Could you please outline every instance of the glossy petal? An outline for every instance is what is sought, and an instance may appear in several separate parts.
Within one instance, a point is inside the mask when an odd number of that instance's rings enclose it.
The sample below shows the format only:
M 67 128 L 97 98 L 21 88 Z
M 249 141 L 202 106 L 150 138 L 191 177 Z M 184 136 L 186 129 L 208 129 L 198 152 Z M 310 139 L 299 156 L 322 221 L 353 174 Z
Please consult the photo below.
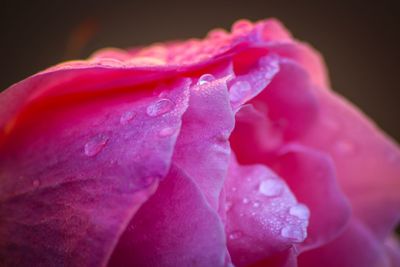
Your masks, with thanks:
M 300 145 L 292 144 L 284 147 L 279 155 L 270 165 L 287 183 L 300 202 L 305 203 L 310 210 L 310 223 L 308 229 L 308 236 L 304 243 L 300 244 L 301 251 L 321 246 L 331 241 L 342 233 L 350 218 L 350 208 L 349 203 L 337 184 L 334 164 L 330 157 L 327 155 Z M 292 212 L 296 213 L 295 208 Z
M 42 109 L 30 109 L 29 114 L 19 118 L 18 123 L 8 135 L 7 140 L 0 149 L 0 256 L 5 266 L 51 266 L 67 264 L 73 266 L 99 266 L 104 264 L 129 220 L 141 205 L 155 191 L 159 179 L 166 175 L 171 161 L 174 146 L 181 123 L 181 117 L 188 104 L 188 80 L 163 85 L 170 91 L 163 98 L 155 97 L 149 91 L 137 89 L 130 93 L 88 99 L 84 101 L 78 98 L 74 101 L 58 103 L 42 102 Z M 175 133 L 167 136 L 159 134 L 167 127 L 174 127 L 178 129 Z
M 228 238 L 228 248 L 234 264 L 238 266 L 244 266 L 254 264 L 272 257 L 276 254 L 289 249 L 293 244 L 300 243 L 306 238 L 309 212 L 306 206 L 298 204 L 295 197 L 282 179 L 265 166 L 261 165 L 255 165 L 241 166 L 236 163 L 235 159 L 232 159 L 227 179 L 225 184 L 227 221 L 226 222 L 226 230 Z M 292 216 L 290 209 L 295 209 L 299 212 Z
M 332 92 L 324 90 L 315 90 L 320 106 L 320 111 L 318 120 L 301 140 L 305 144 L 328 153 L 332 156 L 337 169 L 338 180 L 341 187 L 350 200 L 354 211 L 359 218 L 366 223 L 382 241 L 399 221 L 400 211 L 400 195 L 398 191 L 400 187 L 400 151 L 397 145 L 395 144 L 364 116 L 349 103 Z
M 202 267 L 217 266 L 225 266 L 225 259 L 226 247 L 223 226 L 216 212 L 210 208 L 201 191 L 189 177 L 176 167 L 172 167 L 168 176 L 161 182 L 157 191 L 141 208 L 131 222 L 122 236 L 108 266 L 129 266 L 154 267 L 197 266 Z
M 353 219 L 341 236 L 329 244 L 320 248 L 303 253 L 299 257 L 299 267 L 318 267 L 322 266 L 331 267 L 335 267 L 339 266 L 344 267 L 353 267 L 357 266 L 370 267 L 390 267 L 389 263 L 382 245 L 364 225 L 356 219 Z

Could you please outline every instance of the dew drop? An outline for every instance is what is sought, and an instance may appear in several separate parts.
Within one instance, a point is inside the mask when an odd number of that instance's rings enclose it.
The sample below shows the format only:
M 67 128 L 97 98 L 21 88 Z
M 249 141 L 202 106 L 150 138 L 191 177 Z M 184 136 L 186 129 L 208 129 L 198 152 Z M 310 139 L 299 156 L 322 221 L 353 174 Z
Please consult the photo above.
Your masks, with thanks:
M 136 113 L 132 111 L 128 111 L 124 113 L 120 118 L 120 123 L 123 125 L 125 125 L 129 123 L 136 115 Z
M 213 75 L 209 74 L 205 74 L 203 75 L 202 75 L 199 79 L 197 83 L 198 85 L 202 85 L 213 81 L 215 80 L 215 77 Z
M 170 127 L 166 127 L 162 129 L 161 129 L 159 133 L 159 136 L 162 137 L 166 137 L 170 136 L 175 133 L 176 129 L 177 128 Z
M 90 156 L 94 156 L 97 154 L 103 149 L 107 142 L 109 138 L 103 135 L 99 135 L 87 143 L 86 143 L 84 147 L 84 151 L 85 155 Z
M 247 204 L 251 201 L 249 199 L 245 197 L 245 198 L 242 199 L 242 203 L 245 204 Z
M 240 20 L 236 22 L 235 22 L 232 27 L 232 31 L 237 32 L 243 32 L 251 30 L 252 28 L 253 27 L 251 22 L 247 20 Z
M 154 117 L 159 116 L 168 112 L 170 112 L 173 108 L 174 107 L 174 103 L 170 100 L 165 98 L 163 98 L 148 106 L 146 111 L 149 116 Z
M 300 219 L 306 220 L 309 218 L 310 214 L 309 210 L 306 206 L 302 204 L 297 204 L 299 205 L 294 206 L 289 209 L 289 214 L 296 217 Z
M 253 203 L 253 207 L 256 208 L 260 207 L 260 205 L 261 205 L 259 201 L 254 201 Z
M 351 141 L 345 140 L 340 140 L 334 144 L 334 148 L 337 153 L 341 155 L 348 155 L 354 152 L 354 145 Z
M 306 237 L 306 233 L 301 228 L 291 225 L 287 226 L 285 226 L 281 231 L 281 236 L 288 239 L 292 240 L 294 242 L 302 242 Z
M 229 239 L 231 240 L 235 240 L 241 238 L 243 234 L 241 233 L 243 232 L 238 231 L 234 231 L 229 234 Z
M 283 184 L 279 180 L 273 179 L 262 181 L 259 187 L 259 192 L 264 195 L 269 197 L 278 196 L 283 190 Z
M 32 183 L 32 185 L 36 188 L 40 186 L 40 181 L 37 179 L 35 179 Z
M 236 187 L 232 187 L 231 191 L 232 189 L 232 192 L 236 192 L 237 190 L 237 188 Z
M 237 81 L 231 85 L 229 93 L 230 101 L 235 103 L 238 102 L 243 101 L 244 103 L 249 96 L 251 92 L 251 85 L 246 81 Z

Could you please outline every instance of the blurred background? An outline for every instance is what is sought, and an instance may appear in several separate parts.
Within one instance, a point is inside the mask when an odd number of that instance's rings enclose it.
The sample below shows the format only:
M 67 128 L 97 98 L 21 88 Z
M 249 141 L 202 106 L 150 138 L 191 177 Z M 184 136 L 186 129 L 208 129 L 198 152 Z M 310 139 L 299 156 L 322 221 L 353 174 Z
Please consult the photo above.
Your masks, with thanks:
M 95 50 L 108 46 L 112 46 L 121 48 L 147 44 L 159 41 L 192 37 L 202 37 L 211 29 L 217 27 L 229 28 L 234 21 L 240 18 L 255 20 L 272 17 L 280 19 L 298 39 L 309 42 L 323 54 L 329 68 L 333 88 L 355 103 L 371 117 L 391 136 L 400 141 L 400 82 L 399 63 L 400 11 L 396 0 L 364 1 L 349 0 L 345 1 L 270 1 L 219 1 L 215 0 L 183 1 L 121 1 L 87 0 L 74 3 L 70 0 L 46 1 L 34 1 L 2 0 L 0 6 L 1 65 L 0 91 L 28 76 L 61 61 L 87 57 Z

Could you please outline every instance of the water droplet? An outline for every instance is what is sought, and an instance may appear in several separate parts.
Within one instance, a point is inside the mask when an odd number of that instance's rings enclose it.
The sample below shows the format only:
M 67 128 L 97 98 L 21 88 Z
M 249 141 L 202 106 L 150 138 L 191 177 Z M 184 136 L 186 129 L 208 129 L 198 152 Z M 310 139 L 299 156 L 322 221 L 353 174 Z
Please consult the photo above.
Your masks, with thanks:
M 241 233 L 243 232 L 238 231 L 234 231 L 229 234 L 229 239 L 231 240 L 235 240 L 241 238 L 243 234 Z
M 259 192 L 264 195 L 270 197 L 277 196 L 282 192 L 284 187 L 283 186 L 282 182 L 276 179 L 270 179 L 268 180 L 262 181 L 259 187 Z
M 306 234 L 304 230 L 302 228 L 291 225 L 287 226 L 285 226 L 281 231 L 281 236 L 288 239 L 292 240 L 294 242 L 301 242 L 306 238 Z
M 340 140 L 334 144 L 334 148 L 337 153 L 341 155 L 348 155 L 354 152 L 354 145 L 351 141 L 345 140 Z
M 87 143 L 86 143 L 84 147 L 84 151 L 85 155 L 89 156 L 93 156 L 97 154 L 103 149 L 107 142 L 109 138 L 103 135 L 98 135 L 100 136 L 97 136 Z
M 215 77 L 213 75 L 209 74 L 205 74 L 203 75 L 202 75 L 199 79 L 197 83 L 198 85 L 202 85 L 213 81 L 215 80 Z
M 159 116 L 166 113 L 171 111 L 173 109 L 174 105 L 174 104 L 171 100 L 164 98 L 163 98 L 148 106 L 147 110 L 146 111 L 148 115 L 152 117 Z
M 230 97 L 230 101 L 235 103 L 238 102 L 245 102 L 249 96 L 251 92 L 251 85 L 246 81 L 237 81 L 230 86 L 229 97 Z
M 40 186 L 40 180 L 36 179 L 35 179 L 32 184 L 34 184 L 32 185 L 36 188 Z
M 120 123 L 123 125 L 125 125 L 129 123 L 136 115 L 136 113 L 132 111 L 128 111 L 124 113 L 120 118 Z
M 251 22 L 247 20 L 242 19 L 234 23 L 232 27 L 232 31 L 237 32 L 246 32 L 251 30 L 253 26 Z
M 308 219 L 310 214 L 309 210 L 306 206 L 302 204 L 297 204 L 299 205 L 294 206 L 289 209 L 289 214 L 296 217 L 300 219 L 306 220 Z
M 256 208 L 260 207 L 260 205 L 261 205 L 259 201 L 254 201 L 253 203 L 253 207 Z
M 245 198 L 242 199 L 242 203 L 245 204 L 247 204 L 251 201 L 249 199 L 245 197 Z
M 231 191 L 232 189 L 232 192 L 236 192 L 237 190 L 237 188 L 236 187 L 232 187 Z
M 162 137 L 166 137 L 170 136 L 176 132 L 176 128 L 172 127 L 166 127 L 162 129 L 161 129 L 159 133 L 159 136 Z

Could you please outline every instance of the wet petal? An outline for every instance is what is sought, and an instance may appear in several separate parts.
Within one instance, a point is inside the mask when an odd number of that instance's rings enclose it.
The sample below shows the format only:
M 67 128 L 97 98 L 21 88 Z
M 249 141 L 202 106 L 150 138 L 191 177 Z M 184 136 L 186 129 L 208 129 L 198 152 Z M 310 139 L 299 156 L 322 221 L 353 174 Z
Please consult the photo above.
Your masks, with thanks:
M 217 210 L 219 201 L 219 196 L 222 189 L 228 167 L 230 155 L 230 148 L 228 139 L 234 125 L 234 116 L 230 105 L 226 82 L 226 78 L 213 80 L 213 78 L 206 74 L 199 78 L 197 85 L 191 88 L 189 107 L 183 118 L 183 126 L 176 145 L 173 161 L 181 169 L 197 184 L 212 207 Z
M 235 159 L 232 160 L 225 186 L 226 200 L 225 204 L 227 220 L 226 221 L 226 229 L 228 240 L 228 248 L 234 264 L 238 266 L 243 266 L 250 265 L 274 256 L 277 253 L 287 250 L 295 244 L 303 242 L 307 235 L 307 229 L 309 215 L 309 211 L 307 207 L 297 202 L 295 197 L 282 179 L 264 165 L 249 165 L 241 166 L 236 163 Z M 293 215 L 290 210 L 296 208 L 299 212 Z
M 28 117 L 21 117 L 18 123 L 8 135 L 7 140 L 0 149 L 0 258 L 6 259 L 6 265 L 26 266 L 31 265 L 50 266 L 67 264 L 72 265 L 96 266 L 103 265 L 110 255 L 117 240 L 132 216 L 155 190 L 159 180 L 167 174 L 177 136 L 181 123 L 181 116 L 187 107 L 189 80 L 164 85 L 168 91 L 162 99 L 138 88 L 129 93 L 89 99 L 84 101 L 79 99 L 72 99 L 71 103 L 41 103 L 48 105 L 41 109 L 31 110 Z M 174 103 L 156 115 L 148 114 L 148 108 L 152 107 L 164 99 Z M 174 127 L 178 129 L 174 134 L 161 137 L 159 133 L 166 127 Z
M 210 208 L 200 189 L 189 177 L 176 167 L 172 167 L 168 176 L 161 182 L 157 191 L 141 208 L 132 220 L 119 241 L 108 266 L 149 266 L 153 267 L 195 266 L 207 267 L 212 266 L 225 266 L 226 247 L 223 226 L 216 212 Z
M 306 250 L 326 244 L 338 236 L 347 224 L 350 218 L 350 208 L 349 203 L 337 184 L 334 164 L 329 156 L 325 154 L 305 147 L 300 145 L 290 144 L 284 147 L 278 157 L 270 165 L 287 183 L 299 201 L 307 205 L 310 210 L 311 215 L 308 230 L 308 236 L 304 243 L 300 244 L 300 250 Z M 292 209 L 292 213 L 298 213 L 296 209 Z

